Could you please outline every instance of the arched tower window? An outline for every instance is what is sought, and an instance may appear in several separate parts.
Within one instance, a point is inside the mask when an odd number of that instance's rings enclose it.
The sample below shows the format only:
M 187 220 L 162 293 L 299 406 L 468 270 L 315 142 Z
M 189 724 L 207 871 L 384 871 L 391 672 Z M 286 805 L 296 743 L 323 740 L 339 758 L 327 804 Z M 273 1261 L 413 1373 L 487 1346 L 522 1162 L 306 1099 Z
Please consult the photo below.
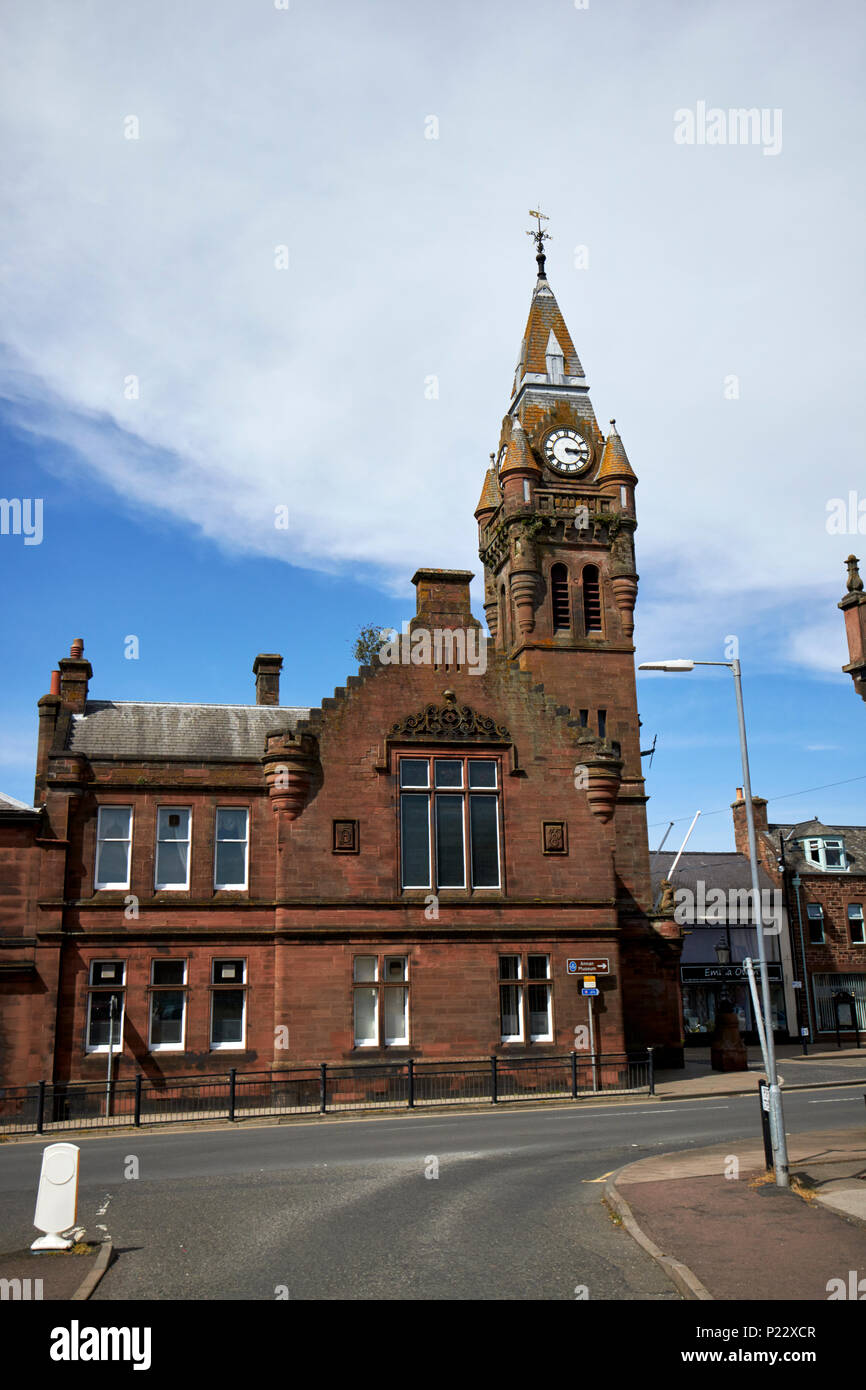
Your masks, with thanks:
M 600 581 L 598 568 L 594 566 L 585 566 L 582 575 L 584 619 L 584 626 L 586 635 L 601 634 L 603 630 L 602 623 Z
M 562 564 L 557 564 L 552 567 L 550 574 L 550 581 L 553 627 L 554 632 L 569 629 L 571 624 L 568 569 Z

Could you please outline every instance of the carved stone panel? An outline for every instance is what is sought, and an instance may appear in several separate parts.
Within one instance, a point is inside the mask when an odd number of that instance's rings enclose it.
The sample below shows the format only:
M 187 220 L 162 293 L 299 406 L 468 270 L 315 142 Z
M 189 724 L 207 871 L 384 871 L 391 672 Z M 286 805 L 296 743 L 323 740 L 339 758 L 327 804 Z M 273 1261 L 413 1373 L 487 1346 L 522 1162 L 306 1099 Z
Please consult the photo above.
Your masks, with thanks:
M 563 855 L 568 853 L 567 844 L 567 824 L 563 821 L 546 821 L 542 823 L 543 837 L 543 852 L 548 855 L 559 854 Z
M 359 853 L 359 824 L 357 820 L 333 820 L 333 853 Z

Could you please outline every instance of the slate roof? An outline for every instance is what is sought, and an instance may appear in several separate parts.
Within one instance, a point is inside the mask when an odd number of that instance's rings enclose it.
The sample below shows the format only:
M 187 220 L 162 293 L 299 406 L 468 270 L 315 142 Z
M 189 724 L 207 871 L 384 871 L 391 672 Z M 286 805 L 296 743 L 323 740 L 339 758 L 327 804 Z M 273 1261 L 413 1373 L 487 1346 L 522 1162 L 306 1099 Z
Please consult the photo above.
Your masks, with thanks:
M 7 794 L 0 792 L 0 815 L 7 816 L 14 816 L 19 815 L 23 817 L 38 815 L 36 808 Z
M 66 747 L 92 758 L 164 758 L 257 760 L 264 753 L 266 734 L 288 728 L 292 729 L 310 714 L 309 708 L 274 706 L 87 701 L 84 714 L 72 715 Z
M 824 870 L 805 857 L 797 841 L 806 838 L 833 838 L 842 839 L 849 867 L 848 874 L 866 875 L 866 825 L 826 825 L 815 818 L 795 824 L 772 823 L 768 825 L 768 833 L 775 848 L 784 840 L 784 854 L 786 866 L 789 870 L 802 874 L 815 874 L 827 877 L 842 870 Z
M 751 890 L 751 870 L 748 858 L 735 852 L 694 851 L 682 853 L 672 882 L 675 889 L 686 888 L 697 894 L 698 880 L 703 882 L 706 893 L 720 888 L 725 894 L 730 890 Z M 654 901 L 658 900 L 661 881 L 668 873 L 674 857 L 672 853 L 666 851 L 652 856 L 651 869 L 653 885 Z M 761 889 L 773 890 L 774 884 L 763 868 L 759 868 L 759 884 Z M 742 920 L 748 920 L 744 914 Z
M 539 279 L 534 289 L 530 309 L 512 389 L 512 397 L 516 393 L 524 374 L 546 375 L 546 353 L 551 330 L 562 350 L 564 361 L 564 374 L 566 379 L 577 378 L 585 381 L 585 373 L 578 357 L 566 324 L 547 280 Z

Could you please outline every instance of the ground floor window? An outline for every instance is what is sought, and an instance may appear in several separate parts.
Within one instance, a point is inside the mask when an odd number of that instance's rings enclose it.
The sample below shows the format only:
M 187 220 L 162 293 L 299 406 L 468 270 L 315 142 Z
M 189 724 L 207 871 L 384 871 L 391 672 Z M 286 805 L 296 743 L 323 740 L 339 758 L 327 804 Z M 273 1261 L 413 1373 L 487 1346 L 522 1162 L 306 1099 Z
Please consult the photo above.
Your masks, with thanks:
M 866 1033 L 866 973 L 833 973 L 819 974 L 813 975 L 813 984 L 818 1030 L 836 1032 L 836 1019 L 833 1001 L 833 995 L 840 992 L 848 993 L 854 997 L 857 1023 L 859 1030 Z
M 500 1034 L 502 1042 L 553 1041 L 550 972 L 549 955 L 533 954 L 526 955 L 510 954 L 499 956 L 499 984 Z
M 120 1052 L 123 1046 L 125 961 L 94 961 L 90 962 L 86 1033 L 86 1051 L 91 1052 Z
M 245 1045 L 246 1025 L 246 961 L 241 959 L 219 959 L 212 962 L 211 1006 L 211 1034 L 210 1045 L 212 1050 L 242 1049 Z
M 404 955 L 369 955 L 356 955 L 353 964 L 353 991 L 354 1039 L 356 1047 L 369 1047 L 407 1045 L 409 1041 L 408 1020 L 409 989 L 408 968 L 408 957 Z
M 161 960 L 152 962 L 151 975 L 149 1045 L 151 1051 L 164 1050 L 183 1051 L 186 1007 L 186 974 L 187 966 L 185 960 Z
M 724 989 L 717 984 L 683 984 L 683 999 L 684 1029 L 687 1041 L 708 1043 L 715 1030 L 719 999 L 724 995 L 732 1001 L 738 1018 L 741 1032 L 752 1033 L 757 1031 L 749 986 L 731 982 Z M 773 1033 L 787 1033 L 787 1016 L 783 987 L 781 983 L 770 981 L 770 1000 Z

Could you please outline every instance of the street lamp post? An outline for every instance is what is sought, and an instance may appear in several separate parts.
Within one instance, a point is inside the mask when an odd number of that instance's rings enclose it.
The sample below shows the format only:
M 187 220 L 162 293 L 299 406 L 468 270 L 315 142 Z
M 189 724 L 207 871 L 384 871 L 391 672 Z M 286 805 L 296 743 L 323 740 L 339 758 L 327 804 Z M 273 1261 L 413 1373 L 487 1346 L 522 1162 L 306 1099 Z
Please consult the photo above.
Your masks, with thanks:
M 785 1188 L 789 1186 L 788 1159 L 781 1096 L 776 1068 L 769 981 L 758 871 L 756 839 L 752 801 L 745 719 L 742 693 L 740 661 L 736 658 L 730 662 L 679 660 L 641 663 L 638 669 L 671 672 L 689 672 L 696 666 L 723 666 L 731 670 L 734 680 L 737 709 L 753 895 L 761 972 L 762 998 L 767 1050 L 767 1063 L 771 1133 L 775 1173 L 777 1186 Z

